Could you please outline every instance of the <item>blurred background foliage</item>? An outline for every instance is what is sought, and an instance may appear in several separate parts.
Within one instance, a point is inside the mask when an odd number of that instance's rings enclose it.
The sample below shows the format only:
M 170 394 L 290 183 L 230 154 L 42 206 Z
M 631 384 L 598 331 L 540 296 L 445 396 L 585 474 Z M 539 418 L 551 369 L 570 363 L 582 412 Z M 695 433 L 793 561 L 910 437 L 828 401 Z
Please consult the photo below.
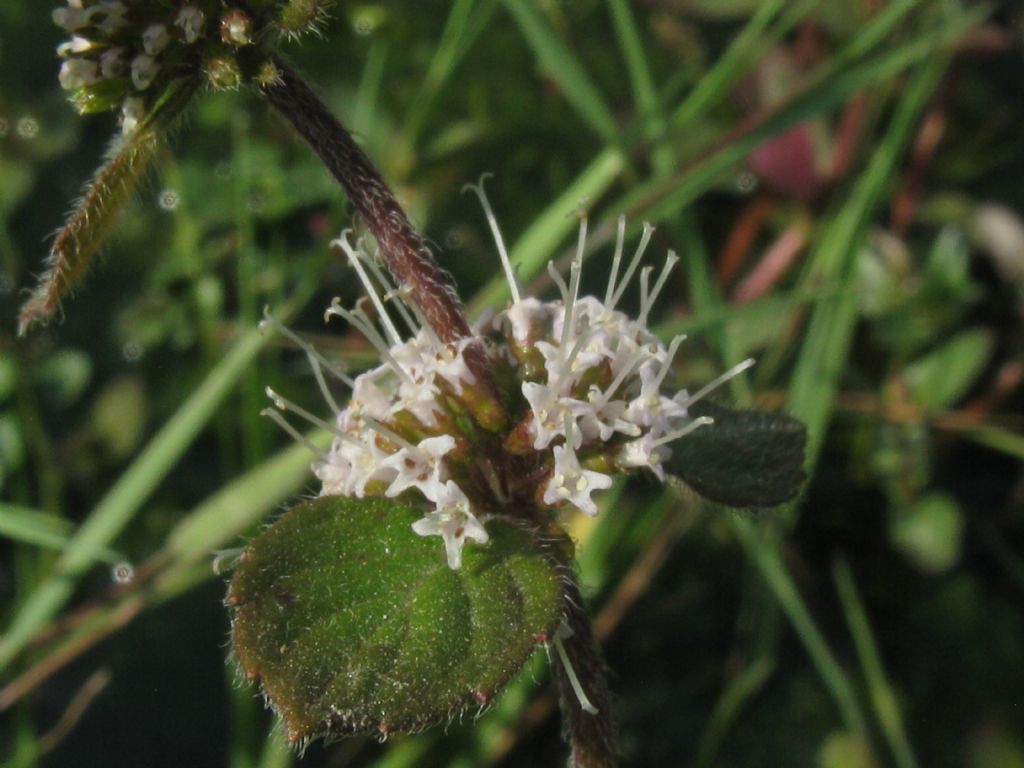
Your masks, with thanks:
M 723 513 L 637 479 L 608 493 L 598 521 L 569 520 L 581 548 L 581 574 L 614 676 L 624 765 L 1024 767 L 1024 414 L 1021 393 L 1024 302 L 1024 58 L 1024 17 L 1017 6 L 924 0 L 830 2 L 759 0 L 394 0 L 339 3 L 322 38 L 284 48 L 379 163 L 476 312 L 503 300 L 494 249 L 477 203 L 459 189 L 489 171 L 489 192 L 524 279 L 544 291 L 543 264 L 570 249 L 581 197 L 595 226 L 590 287 L 603 286 L 616 215 L 657 224 L 656 246 L 680 252 L 684 263 L 656 319 L 663 333 L 688 332 L 676 375 L 695 387 L 749 354 L 760 364 L 729 393 L 731 402 L 787 409 L 810 427 L 809 482 L 800 503 L 763 514 Z M 254 329 L 265 304 L 329 354 L 357 368 L 370 358 L 360 340 L 320 320 L 331 297 L 357 298 L 355 281 L 327 243 L 352 217 L 330 176 L 253 93 L 205 94 L 123 216 L 113 239 L 54 327 L 15 340 L 15 310 L 41 267 L 48 239 L 95 166 L 115 128 L 111 116 L 78 119 L 57 84 L 50 2 L 0 4 L 0 726 L 0 765 L 284 767 L 295 763 L 258 699 L 227 661 L 223 580 L 211 567 L 214 551 L 235 546 L 290 500 L 314 490 L 307 454 L 259 417 L 268 383 L 297 401 L 316 402 L 315 385 L 301 355 Z M 488 714 L 413 737 L 312 747 L 303 766 L 561 765 L 565 754 L 541 656 Z

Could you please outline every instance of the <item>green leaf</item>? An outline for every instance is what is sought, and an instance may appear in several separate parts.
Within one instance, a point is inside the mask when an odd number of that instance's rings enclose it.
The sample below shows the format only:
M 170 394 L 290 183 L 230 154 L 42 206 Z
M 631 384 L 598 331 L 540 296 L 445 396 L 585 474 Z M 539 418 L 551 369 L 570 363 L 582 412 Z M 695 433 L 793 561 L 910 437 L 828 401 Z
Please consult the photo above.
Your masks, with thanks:
M 556 560 L 537 545 L 528 531 L 501 520 L 488 521 L 489 544 L 467 543 L 460 571 L 449 569 L 440 538 L 416 536 L 411 527 L 423 511 L 391 500 L 323 497 L 296 506 L 252 542 L 242 557 L 229 589 L 228 604 L 233 606 L 233 649 L 248 679 L 259 679 L 267 697 L 282 717 L 292 743 L 371 732 L 383 735 L 416 730 L 450 719 L 466 709 L 485 705 L 512 679 L 544 638 L 551 636 L 562 617 L 561 578 Z
M 949 407 L 962 398 L 975 382 L 990 358 L 994 347 L 994 341 L 990 332 L 980 329 L 973 329 L 959 334 L 934 351 L 919 358 L 904 370 L 904 380 L 916 404 L 929 411 L 937 411 Z
M 706 416 L 714 419 L 714 424 L 698 429 L 672 444 L 672 455 L 665 467 L 704 497 L 732 507 L 766 507 L 778 505 L 796 496 L 804 479 L 803 467 L 806 430 L 800 422 L 784 414 L 759 411 L 735 411 L 703 400 L 689 408 L 690 416 L 697 417 Z
M 963 511 L 953 497 L 942 492 L 935 491 L 916 501 L 909 509 L 903 510 L 890 522 L 889 535 L 891 542 L 923 570 L 930 573 L 940 573 L 952 567 L 959 559 L 963 545 L 965 522 Z

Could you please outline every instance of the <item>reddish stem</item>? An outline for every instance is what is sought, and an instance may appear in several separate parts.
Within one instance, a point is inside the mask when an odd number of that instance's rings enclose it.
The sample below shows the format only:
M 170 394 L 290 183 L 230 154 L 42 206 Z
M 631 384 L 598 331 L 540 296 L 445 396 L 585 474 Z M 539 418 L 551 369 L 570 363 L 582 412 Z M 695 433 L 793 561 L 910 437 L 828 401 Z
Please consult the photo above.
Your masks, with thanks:
M 433 329 L 443 341 L 451 342 L 472 335 L 462 306 L 452 286 L 369 157 L 355 142 L 350 134 L 302 78 L 278 57 L 273 60 L 280 73 L 279 81 L 264 88 L 265 97 L 292 125 L 318 155 L 341 185 L 377 241 L 386 263 L 400 285 L 410 289 L 409 300 L 416 304 Z

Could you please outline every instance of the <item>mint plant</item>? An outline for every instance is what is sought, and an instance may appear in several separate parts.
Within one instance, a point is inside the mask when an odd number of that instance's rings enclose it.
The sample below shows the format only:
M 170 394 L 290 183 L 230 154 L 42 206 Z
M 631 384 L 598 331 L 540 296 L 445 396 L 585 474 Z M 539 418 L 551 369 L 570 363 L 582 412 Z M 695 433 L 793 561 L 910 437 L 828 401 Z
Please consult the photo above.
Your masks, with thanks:
M 575 545 L 560 522 L 567 513 L 598 514 L 597 494 L 628 473 L 682 482 L 713 502 L 742 507 L 774 506 L 795 497 L 802 481 L 804 433 L 801 424 L 782 415 L 732 411 L 705 400 L 720 384 L 751 367 L 748 359 L 695 392 L 672 388 L 674 358 L 685 337 L 665 343 L 648 327 L 648 318 L 679 257 L 670 252 L 660 269 L 644 264 L 653 229 L 646 226 L 636 249 L 628 248 L 622 218 L 604 296 L 580 295 L 589 220 L 581 210 L 578 244 L 567 275 L 548 265 L 557 298 L 528 297 L 519 282 L 482 184 L 470 187 L 480 198 L 512 300 L 475 321 L 372 162 L 306 83 L 273 49 L 273 38 L 315 29 L 327 4 L 311 2 L 184 3 L 71 1 L 53 16 L 73 37 L 61 47 L 61 80 L 81 112 L 119 109 L 122 129 L 107 160 L 55 242 L 49 271 L 21 313 L 22 330 L 49 317 L 93 254 L 162 138 L 200 88 L 254 87 L 302 136 L 344 188 L 374 243 L 344 233 L 334 242 L 365 287 L 368 302 L 345 308 L 337 299 L 325 312 L 359 330 L 380 354 L 381 364 L 353 377 L 268 315 L 265 324 L 293 341 L 307 355 L 329 412 L 327 419 L 269 389 L 269 417 L 302 441 L 287 415 L 294 414 L 333 433 L 331 449 L 316 454 L 319 497 L 298 504 L 248 544 L 239 555 L 229 589 L 233 651 L 245 676 L 258 683 L 295 745 L 367 732 L 381 736 L 418 730 L 488 706 L 539 647 L 549 654 L 575 767 L 616 764 L 615 727 L 605 665 L 591 627 L 574 569 Z M 619 308 L 627 291 L 639 290 L 639 314 L 632 318 Z M 349 390 L 341 407 L 336 388 Z

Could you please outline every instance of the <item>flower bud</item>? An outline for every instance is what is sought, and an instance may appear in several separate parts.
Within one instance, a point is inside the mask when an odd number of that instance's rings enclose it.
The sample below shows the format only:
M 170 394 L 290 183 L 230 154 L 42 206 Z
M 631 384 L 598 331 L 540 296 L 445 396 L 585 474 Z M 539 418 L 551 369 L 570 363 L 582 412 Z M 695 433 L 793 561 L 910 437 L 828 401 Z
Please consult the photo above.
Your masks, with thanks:
M 232 9 L 221 18 L 220 27 L 220 36 L 224 43 L 233 47 L 243 47 L 253 43 L 253 28 L 252 19 L 243 11 L 239 9 Z
M 221 90 L 239 88 L 243 81 L 242 73 L 237 61 L 232 55 L 226 54 L 207 59 L 205 66 L 205 73 L 208 81 L 213 88 Z

